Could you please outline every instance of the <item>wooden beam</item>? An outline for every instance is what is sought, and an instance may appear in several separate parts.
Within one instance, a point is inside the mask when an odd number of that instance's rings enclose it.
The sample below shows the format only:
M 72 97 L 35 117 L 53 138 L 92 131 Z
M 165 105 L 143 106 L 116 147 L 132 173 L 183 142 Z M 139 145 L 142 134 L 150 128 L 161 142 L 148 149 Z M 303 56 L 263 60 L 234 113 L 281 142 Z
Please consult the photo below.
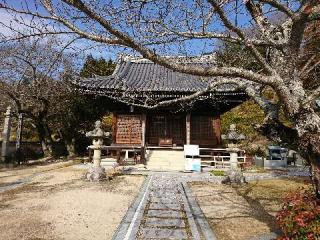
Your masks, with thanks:
M 186 144 L 189 145 L 191 141 L 191 123 L 190 125 L 191 118 L 191 114 L 189 113 L 187 113 L 186 118 Z

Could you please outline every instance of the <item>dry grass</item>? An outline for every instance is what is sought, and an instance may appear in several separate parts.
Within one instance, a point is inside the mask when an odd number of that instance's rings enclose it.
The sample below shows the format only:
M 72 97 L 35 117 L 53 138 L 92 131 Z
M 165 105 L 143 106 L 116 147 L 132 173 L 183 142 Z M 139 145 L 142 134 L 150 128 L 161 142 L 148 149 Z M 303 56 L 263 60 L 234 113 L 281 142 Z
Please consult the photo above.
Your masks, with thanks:
M 266 180 L 252 182 L 243 187 L 220 185 L 209 183 L 196 182 L 189 184 L 200 206 L 217 236 L 219 240 L 246 240 L 257 236 L 271 233 L 279 230 L 276 224 L 275 218 L 276 212 L 280 209 L 282 198 L 289 192 L 295 190 L 300 187 L 309 187 L 311 183 L 306 183 L 307 179 L 299 178 L 292 178 L 288 179 Z

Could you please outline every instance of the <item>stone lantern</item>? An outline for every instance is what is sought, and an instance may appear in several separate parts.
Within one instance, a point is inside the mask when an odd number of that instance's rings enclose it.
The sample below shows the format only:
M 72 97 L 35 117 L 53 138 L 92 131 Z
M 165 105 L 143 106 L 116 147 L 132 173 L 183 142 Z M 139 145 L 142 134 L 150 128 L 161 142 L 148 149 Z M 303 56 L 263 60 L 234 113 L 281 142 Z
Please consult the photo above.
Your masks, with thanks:
M 101 128 L 101 121 L 96 121 L 95 124 L 95 129 L 92 131 L 86 133 L 86 137 L 92 138 L 92 145 L 88 147 L 94 151 L 93 158 L 93 166 L 89 168 L 88 172 L 85 174 L 85 178 L 91 181 L 98 181 L 106 178 L 105 170 L 101 165 L 101 152 L 103 145 L 103 140 L 104 138 L 109 136 L 109 132 L 104 132 Z
M 228 148 L 226 149 L 230 154 L 230 166 L 232 169 L 236 169 L 238 166 L 238 162 L 237 157 L 238 159 L 238 152 L 241 150 L 238 148 L 238 144 L 240 141 L 245 139 L 245 137 L 244 135 L 237 132 L 235 124 L 231 124 L 228 133 L 224 135 L 222 135 L 222 139 L 228 141 L 228 145 L 227 143 Z

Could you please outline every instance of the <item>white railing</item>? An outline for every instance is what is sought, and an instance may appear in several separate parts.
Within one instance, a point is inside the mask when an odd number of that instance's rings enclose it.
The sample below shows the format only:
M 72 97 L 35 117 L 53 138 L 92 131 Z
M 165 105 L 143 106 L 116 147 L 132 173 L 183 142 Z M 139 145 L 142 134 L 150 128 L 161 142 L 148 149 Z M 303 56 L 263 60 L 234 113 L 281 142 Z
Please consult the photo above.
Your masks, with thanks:
M 200 148 L 200 152 L 201 164 L 211 165 L 217 168 L 223 168 L 230 167 L 230 156 L 227 150 L 228 149 L 224 149 L 204 148 Z M 245 164 L 248 162 L 248 158 L 249 157 L 245 156 L 245 151 L 242 150 L 238 153 L 244 156 L 239 156 L 237 157 L 238 163 L 240 166 Z M 204 152 L 210 154 L 203 154 Z

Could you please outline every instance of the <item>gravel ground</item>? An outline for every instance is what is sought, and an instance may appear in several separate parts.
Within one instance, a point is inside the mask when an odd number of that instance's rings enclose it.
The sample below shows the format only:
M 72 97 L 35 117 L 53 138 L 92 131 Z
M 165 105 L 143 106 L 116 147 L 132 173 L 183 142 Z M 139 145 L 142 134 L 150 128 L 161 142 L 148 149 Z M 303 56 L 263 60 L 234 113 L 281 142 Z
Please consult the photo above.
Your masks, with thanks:
M 61 169 L 49 171 L 33 177 L 31 182 L 20 187 L 0 193 L 0 239 L 12 240 L 17 239 L 34 239 L 51 239 L 58 240 L 63 239 L 67 240 L 96 239 L 111 239 L 113 234 L 124 215 L 137 194 L 145 178 L 142 176 L 118 176 L 114 180 L 98 183 L 86 182 L 80 179 L 84 170 L 76 170 L 71 167 L 66 167 Z
M 41 172 L 44 172 L 59 168 L 73 164 L 73 163 L 72 159 L 68 161 L 64 161 L 40 162 L 36 164 L 38 165 L 22 165 L 17 167 L 11 168 L 0 168 L 0 187 L 5 186 L 6 186 L 15 182 L 18 182 L 22 180 L 30 177 Z

